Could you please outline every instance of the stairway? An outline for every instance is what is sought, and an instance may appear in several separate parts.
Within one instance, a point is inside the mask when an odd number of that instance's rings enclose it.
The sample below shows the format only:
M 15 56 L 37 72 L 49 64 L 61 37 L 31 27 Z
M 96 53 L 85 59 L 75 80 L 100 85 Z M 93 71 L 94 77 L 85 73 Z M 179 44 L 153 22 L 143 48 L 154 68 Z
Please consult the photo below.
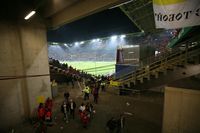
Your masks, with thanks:
M 157 57 L 151 58 L 151 59 L 150 63 L 144 66 L 139 68 L 135 71 L 133 73 L 133 71 L 128 74 L 124 75 L 119 78 L 115 79 L 115 81 L 120 82 L 121 86 L 126 89 L 135 89 L 140 90 L 147 89 L 155 87 L 169 83 L 176 80 L 192 76 L 192 75 L 196 75 L 200 73 L 200 43 L 195 44 L 195 45 L 191 43 L 183 48 L 177 48 L 179 49 L 172 52 L 167 52 Z

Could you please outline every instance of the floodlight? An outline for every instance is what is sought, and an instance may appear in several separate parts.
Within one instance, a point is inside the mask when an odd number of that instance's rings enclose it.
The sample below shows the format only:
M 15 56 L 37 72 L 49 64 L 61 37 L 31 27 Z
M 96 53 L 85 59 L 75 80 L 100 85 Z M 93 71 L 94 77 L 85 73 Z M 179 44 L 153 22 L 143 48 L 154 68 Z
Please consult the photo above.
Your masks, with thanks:
M 84 41 L 81 41 L 80 44 L 84 44 Z
M 111 36 L 112 41 L 113 40 L 116 40 L 117 38 L 117 36 L 115 35 L 113 36 Z
M 76 42 L 75 41 L 75 45 L 78 45 L 80 43 Z
M 59 43 L 55 42 L 52 42 L 53 45 L 57 45 Z
M 31 17 L 37 12 L 33 11 L 32 11 L 23 19 L 27 20 Z
M 97 39 L 93 39 L 92 41 L 93 43 L 96 42 L 100 41 L 100 39 L 98 37 Z
M 121 35 L 120 38 L 125 38 L 127 36 L 125 35 Z

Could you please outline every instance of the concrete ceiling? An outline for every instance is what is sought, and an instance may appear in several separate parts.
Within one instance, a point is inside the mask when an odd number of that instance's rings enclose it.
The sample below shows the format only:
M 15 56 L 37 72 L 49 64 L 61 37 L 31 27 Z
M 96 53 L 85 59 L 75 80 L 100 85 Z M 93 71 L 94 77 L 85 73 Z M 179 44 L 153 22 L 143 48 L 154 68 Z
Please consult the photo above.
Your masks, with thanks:
M 0 19 L 11 18 L 22 20 L 25 16 L 27 14 L 32 10 L 36 10 L 37 14 L 34 16 L 38 16 L 45 20 L 46 23 L 48 28 L 53 29 L 58 28 L 64 25 L 69 23 L 80 19 L 93 14 L 104 10 L 115 6 L 126 2 L 130 2 L 130 3 L 120 6 L 121 9 L 129 18 L 141 31 L 148 32 L 156 32 L 159 30 L 155 29 L 153 14 L 152 0 L 13 0 L 7 0 L 1 2 L 0 15 Z
M 130 0 L 49 0 L 47 1 L 46 1 L 43 7 L 41 8 L 43 8 L 42 12 L 44 17 L 49 20 L 48 26 L 54 28 L 58 27 L 63 25 L 74 21 L 87 16 L 95 13 L 106 9 L 116 5 Z
M 7 0 L 1 2 L 0 14 L 0 18 L 3 19 L 14 19 L 23 20 L 24 16 L 32 10 L 36 10 L 38 16 L 45 19 L 49 28 L 56 28 L 65 24 L 75 21 L 79 19 L 87 16 L 101 11 L 111 7 L 125 2 L 130 1 L 131 0 Z
M 62 12 L 62 10 L 64 10 L 66 8 L 70 8 L 70 6 L 72 6 L 78 3 L 79 2 L 81 1 L 79 0 L 50 0 L 46 1 L 46 2 L 43 8 L 44 13 L 44 17 L 50 17 L 56 14 L 58 14 L 58 12 Z

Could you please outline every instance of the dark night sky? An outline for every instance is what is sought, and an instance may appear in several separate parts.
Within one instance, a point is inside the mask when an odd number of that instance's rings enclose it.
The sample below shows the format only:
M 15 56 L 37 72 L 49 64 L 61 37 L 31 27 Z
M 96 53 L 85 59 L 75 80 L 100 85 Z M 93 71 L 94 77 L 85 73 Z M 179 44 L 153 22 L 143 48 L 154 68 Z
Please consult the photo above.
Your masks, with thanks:
M 114 8 L 116 9 L 109 9 L 104 11 L 84 18 L 74 22 L 68 24 L 63 26 L 56 30 L 49 30 L 47 33 L 47 37 L 48 41 L 55 42 L 64 42 L 69 43 L 77 41 L 88 40 L 95 38 L 105 37 L 113 35 L 116 35 L 128 33 L 139 32 L 139 30 L 119 8 Z

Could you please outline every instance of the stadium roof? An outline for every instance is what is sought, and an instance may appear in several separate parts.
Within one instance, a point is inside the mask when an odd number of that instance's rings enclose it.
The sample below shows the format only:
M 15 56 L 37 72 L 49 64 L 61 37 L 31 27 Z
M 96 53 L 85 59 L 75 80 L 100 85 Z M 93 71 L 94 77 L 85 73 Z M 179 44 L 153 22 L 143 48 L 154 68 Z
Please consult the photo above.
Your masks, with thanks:
M 153 15 L 152 0 L 16 0 L 14 1 L 8 0 L 2 2 L 0 14 L 0 19 L 2 20 L 9 19 L 18 20 L 19 23 L 24 21 L 24 16 L 32 10 L 36 10 L 36 14 L 30 21 L 34 20 L 34 17 L 39 19 L 46 24 L 49 29 L 61 27 L 61 28 L 54 30 L 48 31 L 48 41 L 61 42 L 68 42 L 84 40 L 88 40 L 99 37 L 105 37 L 116 34 L 129 33 L 135 33 L 139 31 L 144 31 L 144 33 L 150 33 L 159 31 L 155 29 Z M 62 25 L 67 24 L 66 27 Z
M 163 30 L 161 29 L 155 29 L 155 26 L 153 12 L 153 7 L 152 0 L 130 0 L 128 3 L 117 6 L 117 8 L 108 9 L 102 12 L 98 13 L 95 14 L 74 22 L 66 25 L 56 30 L 50 30 L 48 33 L 48 41 L 53 42 L 64 42 L 69 43 L 77 41 L 87 40 L 95 38 L 98 38 L 110 36 L 116 34 L 125 34 L 130 33 L 143 32 L 148 34 L 155 33 L 159 33 Z
M 107 36 L 123 34 L 138 32 L 140 32 L 139 28 L 133 24 L 129 18 L 118 8 L 112 8 L 114 9 L 109 9 L 84 18 L 74 22 L 68 24 L 63 26 L 58 29 L 54 30 L 49 30 L 47 36 L 48 34 L 48 41 L 51 42 L 64 42 L 68 43 L 78 41 L 87 40 L 95 38 L 107 37 Z

